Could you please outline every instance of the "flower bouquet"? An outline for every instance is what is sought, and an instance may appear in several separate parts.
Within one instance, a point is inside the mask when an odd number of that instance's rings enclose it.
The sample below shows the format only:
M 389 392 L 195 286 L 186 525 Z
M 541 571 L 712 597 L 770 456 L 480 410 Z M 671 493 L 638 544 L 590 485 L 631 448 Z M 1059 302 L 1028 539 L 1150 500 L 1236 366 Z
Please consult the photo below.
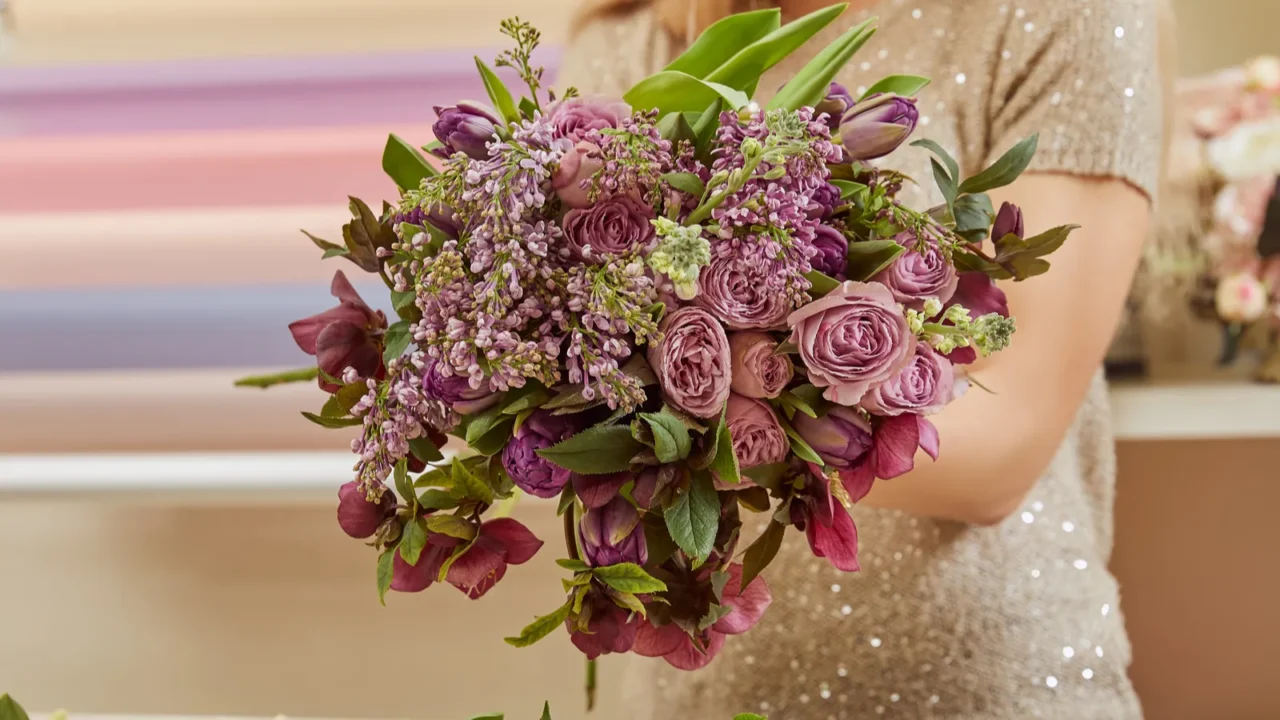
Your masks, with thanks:
M 1200 315 L 1221 322 L 1224 334 L 1223 365 L 1234 361 L 1242 348 L 1250 346 L 1263 351 L 1264 358 L 1255 375 L 1260 380 L 1280 383 L 1280 199 L 1276 192 L 1280 176 L 1280 59 L 1260 58 L 1250 63 L 1240 76 L 1227 76 L 1226 93 L 1216 93 L 1215 102 L 1197 109 L 1190 120 L 1204 145 L 1205 170 L 1212 176 L 1211 211 L 1204 214 L 1202 249 L 1204 268 L 1192 305 Z
M 734 15 L 715 24 L 664 70 L 638 83 L 621 100 L 547 91 L 531 58 L 539 33 L 515 19 L 501 26 L 516 46 L 497 58 L 529 87 L 517 100 L 487 63 L 476 61 L 490 100 L 442 108 L 426 153 L 391 135 L 382 162 L 402 194 L 378 213 L 356 199 L 340 244 L 311 237 L 327 257 L 341 257 L 386 281 L 396 322 L 367 306 L 340 270 L 332 282 L 339 306 L 290 326 L 299 347 L 316 356 L 318 368 L 284 377 L 316 377 L 330 398 L 309 420 L 328 428 L 357 427 L 355 478 L 339 490 L 338 524 L 376 549 L 378 595 L 446 584 L 478 599 L 544 543 L 505 512 L 517 491 L 554 501 L 564 522 L 564 601 L 506 640 L 526 647 L 562 627 L 587 658 L 634 651 L 691 671 L 712 661 L 729 637 L 752 629 L 772 599 L 761 572 L 773 560 L 789 527 L 805 534 L 813 553 L 845 571 L 857 571 L 857 532 L 847 509 L 880 481 L 910 472 L 918 450 L 937 458 L 940 438 L 929 419 L 969 387 L 965 366 L 1008 345 L 1015 326 L 996 280 L 1022 280 L 1044 272 L 1072 226 L 1025 237 L 1020 210 L 1007 204 L 996 213 L 986 192 L 1013 182 L 1033 158 L 1035 137 L 1020 142 L 990 167 L 968 178 L 943 148 L 925 139 L 911 144 L 928 153 L 944 202 L 933 208 L 908 208 L 896 197 L 908 178 L 875 163 L 907 142 L 919 118 L 912 98 L 928 80 L 892 75 L 855 98 L 831 79 L 875 31 L 870 20 L 841 35 L 764 104 L 752 101 L 760 76 L 844 11 L 836 5 L 782 26 L 776 9 Z M 772 520 L 759 538 L 741 538 L 743 512 L 767 514 Z

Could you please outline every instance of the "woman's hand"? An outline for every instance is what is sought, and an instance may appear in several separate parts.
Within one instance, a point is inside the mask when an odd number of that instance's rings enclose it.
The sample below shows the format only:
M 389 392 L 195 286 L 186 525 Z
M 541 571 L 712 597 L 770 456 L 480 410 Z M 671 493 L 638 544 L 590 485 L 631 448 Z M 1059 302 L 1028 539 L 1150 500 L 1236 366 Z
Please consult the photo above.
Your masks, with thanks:
M 1101 364 L 1118 323 L 1150 222 L 1150 203 L 1144 194 L 1122 181 L 1048 173 L 1029 173 L 991 199 L 997 208 L 1003 200 L 1021 206 L 1028 221 L 1028 236 L 1069 222 L 1082 225 L 1051 258 L 1052 271 L 1021 283 L 1002 283 L 1018 328 L 1009 349 L 970 367 L 975 377 L 996 394 L 972 387 L 965 396 L 931 419 L 939 430 L 942 450 L 938 463 L 922 457 L 911 474 L 898 479 L 877 482 L 864 504 L 981 525 L 996 524 L 1017 509 L 1049 464 L 1075 418 L 1092 379 Z

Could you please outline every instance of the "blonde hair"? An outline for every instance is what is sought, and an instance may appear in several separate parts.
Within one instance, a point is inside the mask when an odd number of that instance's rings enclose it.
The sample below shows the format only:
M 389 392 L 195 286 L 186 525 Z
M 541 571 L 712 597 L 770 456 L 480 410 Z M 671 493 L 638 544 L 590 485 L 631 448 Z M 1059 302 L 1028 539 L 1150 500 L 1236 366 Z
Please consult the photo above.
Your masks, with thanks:
M 675 38 L 690 41 L 709 25 L 728 15 L 757 7 L 765 7 L 776 4 L 776 0 L 586 0 L 579 9 L 573 25 L 575 30 L 597 18 L 648 6 L 653 8 L 656 16 L 664 28 Z

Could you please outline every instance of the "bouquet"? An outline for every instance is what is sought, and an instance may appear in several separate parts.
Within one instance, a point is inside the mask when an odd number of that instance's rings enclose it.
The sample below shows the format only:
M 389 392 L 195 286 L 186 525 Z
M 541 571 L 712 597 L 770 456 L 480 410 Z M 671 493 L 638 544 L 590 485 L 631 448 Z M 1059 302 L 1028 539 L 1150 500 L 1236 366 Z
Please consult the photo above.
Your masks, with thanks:
M 1233 362 L 1243 346 L 1250 345 L 1265 350 L 1267 357 L 1257 371 L 1258 379 L 1280 383 L 1280 199 L 1275 195 L 1280 175 L 1280 60 L 1262 57 L 1250 63 L 1240 76 L 1227 76 L 1227 86 L 1215 94 L 1213 103 L 1199 108 L 1192 114 L 1192 126 L 1205 146 L 1204 167 L 1211 179 L 1211 211 L 1204 214 L 1202 249 L 1204 270 L 1192 305 L 1201 315 L 1220 322 L 1224 332 L 1223 364 Z
M 1020 209 L 1006 204 L 996 213 L 986 192 L 1011 183 L 1033 158 L 1034 136 L 970 178 L 939 145 L 922 139 L 944 202 L 933 208 L 909 208 L 896 198 L 909 178 L 875 163 L 904 145 L 918 122 L 913 98 L 927 79 L 892 75 L 856 98 L 831 79 L 875 31 L 870 20 L 838 37 L 763 105 L 751 100 L 762 74 L 842 13 L 836 5 L 782 26 L 776 9 L 733 15 L 710 27 L 684 54 L 619 98 L 586 98 L 545 89 L 531 58 L 539 33 L 514 18 L 501 25 L 515 47 L 496 58 L 529 88 L 518 101 L 489 65 L 476 59 L 489 100 L 439 108 L 434 141 L 421 151 L 392 135 L 382 164 L 401 189 L 399 200 L 376 213 L 358 199 L 340 244 L 312 238 L 328 257 L 342 257 L 385 281 L 397 319 L 369 307 L 339 270 L 331 286 L 339 306 L 289 326 L 299 346 L 317 358 L 317 367 L 282 378 L 315 377 L 330 399 L 307 419 L 328 428 L 357 427 L 355 478 L 339 489 L 338 524 L 377 549 L 377 591 L 417 592 L 442 583 L 478 599 L 545 544 L 506 512 L 517 492 L 556 502 L 564 523 L 564 601 L 506 641 L 527 647 L 562 627 L 586 657 L 633 651 L 690 671 L 710 663 L 730 636 L 750 631 L 771 602 L 761 571 L 773 560 L 789 528 L 804 533 L 813 553 L 845 571 L 858 570 L 856 529 L 848 511 L 877 482 L 909 473 L 918 450 L 937 458 L 939 437 L 929 419 L 969 387 L 965 366 L 1008 345 L 1015 327 L 997 280 L 1022 280 L 1044 272 L 1072 226 L 1026 237 Z M 741 538 L 741 513 L 766 513 L 772 520 L 758 538 Z M 246 383 L 266 386 L 283 379 L 265 376 Z

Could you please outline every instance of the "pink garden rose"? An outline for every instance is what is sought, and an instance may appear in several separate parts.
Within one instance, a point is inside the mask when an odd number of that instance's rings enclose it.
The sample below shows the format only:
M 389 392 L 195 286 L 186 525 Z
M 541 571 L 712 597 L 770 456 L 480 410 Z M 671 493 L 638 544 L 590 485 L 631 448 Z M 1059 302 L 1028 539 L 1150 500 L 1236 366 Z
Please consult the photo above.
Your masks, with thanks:
M 777 343 L 771 336 L 762 332 L 744 331 L 733 333 L 729 337 L 732 371 L 731 387 L 734 392 L 750 398 L 776 398 L 791 380 L 795 371 L 788 355 L 776 355 Z
M 789 452 L 789 442 L 772 408 L 763 401 L 731 393 L 728 400 L 726 422 L 733 441 L 733 448 L 741 467 L 746 468 L 785 461 Z
M 891 292 L 882 284 L 846 281 L 821 298 L 791 313 L 787 320 L 792 328 L 791 341 L 796 344 L 814 385 L 825 388 L 824 397 L 833 402 L 848 406 L 856 405 L 870 388 L 894 376 L 907 364 L 914 352 L 917 341 Z
M 869 390 L 861 400 L 861 407 L 873 415 L 888 416 L 909 413 L 930 415 L 938 412 L 954 399 L 954 372 L 952 363 L 927 344 L 920 343 L 908 364 L 896 375 Z
M 917 238 L 909 233 L 901 233 L 894 240 L 908 248 L 887 268 L 879 273 L 874 279 L 889 288 L 898 302 L 917 310 L 923 309 L 924 300 L 932 296 L 945 304 L 954 292 L 958 281 L 956 269 L 944 255 L 936 242 L 926 242 L 924 252 L 917 251 Z
M 607 256 L 617 256 L 647 245 L 655 238 L 655 231 L 651 222 L 654 213 L 648 205 L 626 195 L 618 195 L 596 203 L 589 207 L 570 210 L 564 217 L 562 225 L 569 252 L 579 259 L 591 262 L 607 260 Z
M 579 142 L 562 156 L 560 163 L 551 179 L 552 185 L 562 203 L 569 208 L 584 208 L 590 205 L 588 194 L 591 179 L 603 166 L 600 147 L 595 144 L 583 141 Z
M 657 376 L 666 401 L 697 417 L 710 418 L 718 416 L 730 394 L 731 363 L 728 338 L 716 318 L 702 308 L 684 307 L 666 316 L 662 322 L 663 342 L 650 346 L 648 359 Z
M 730 252 L 712 258 L 709 265 L 702 269 L 699 279 L 699 289 L 696 302 L 709 310 L 732 329 L 764 329 L 777 328 L 783 325 L 790 307 L 783 295 L 771 286 L 760 261 L 743 259 L 738 254 Z
M 557 103 L 551 110 L 549 115 L 557 137 L 568 138 L 576 142 L 583 140 L 591 130 L 601 130 L 619 127 L 622 121 L 632 115 L 632 108 L 625 102 L 617 99 L 601 98 L 571 98 Z

